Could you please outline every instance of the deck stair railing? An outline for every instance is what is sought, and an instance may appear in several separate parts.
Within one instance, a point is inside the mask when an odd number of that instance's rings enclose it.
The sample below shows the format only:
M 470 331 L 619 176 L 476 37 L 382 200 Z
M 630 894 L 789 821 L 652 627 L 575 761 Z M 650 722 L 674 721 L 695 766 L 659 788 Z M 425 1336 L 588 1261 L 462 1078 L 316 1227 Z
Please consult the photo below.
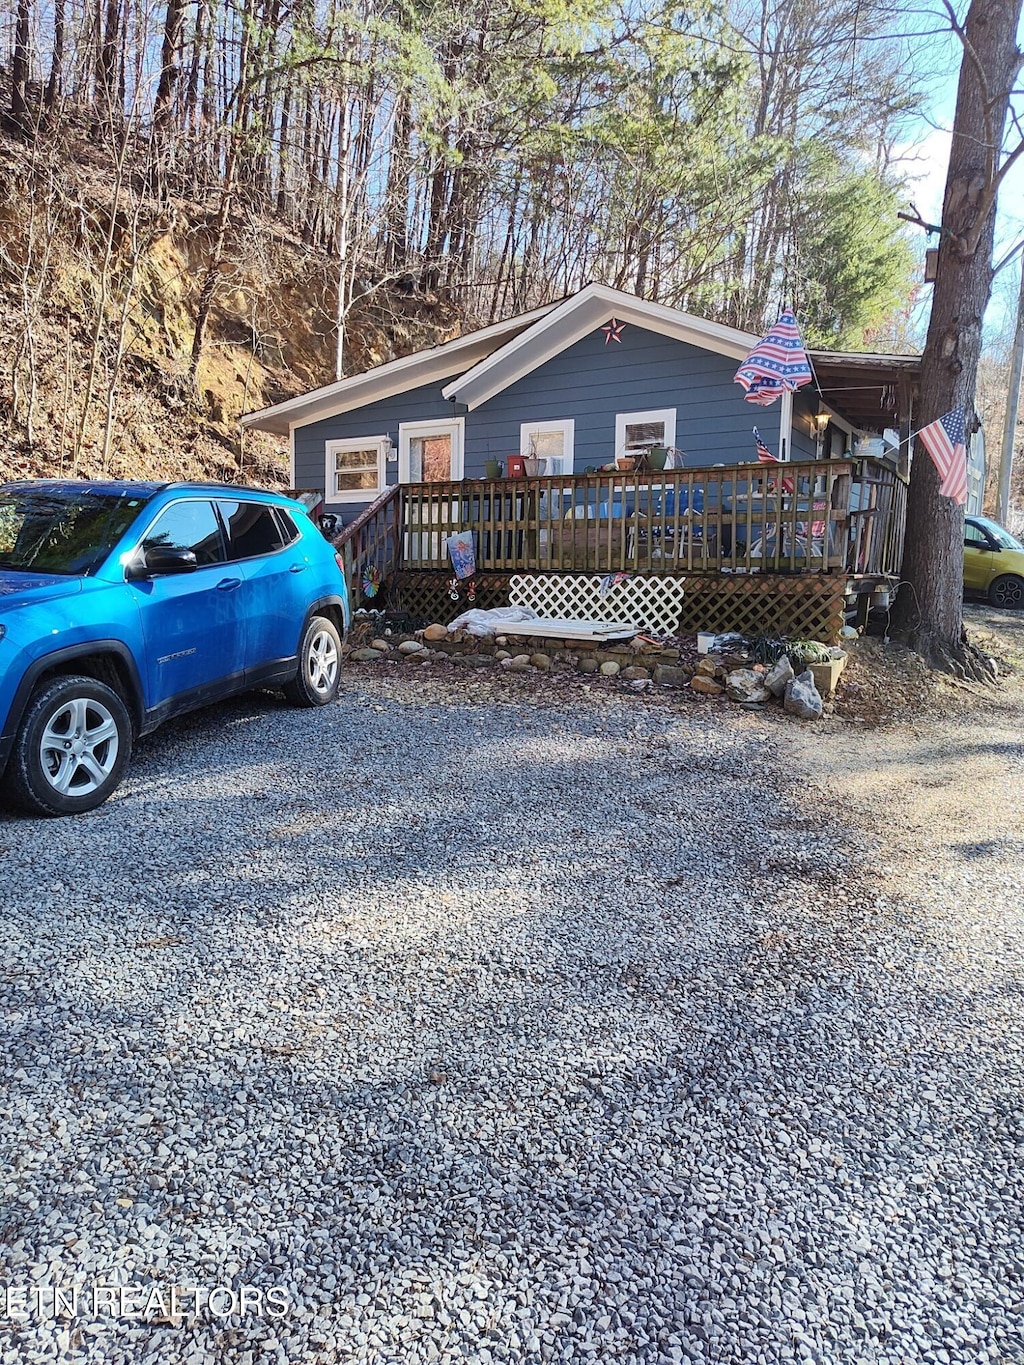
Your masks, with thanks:
M 333 545 L 342 556 L 352 611 L 365 606 L 370 599 L 364 586 L 373 569 L 382 582 L 399 566 L 402 546 L 401 519 L 403 486 L 395 485 L 388 488 L 367 508 L 333 537 Z

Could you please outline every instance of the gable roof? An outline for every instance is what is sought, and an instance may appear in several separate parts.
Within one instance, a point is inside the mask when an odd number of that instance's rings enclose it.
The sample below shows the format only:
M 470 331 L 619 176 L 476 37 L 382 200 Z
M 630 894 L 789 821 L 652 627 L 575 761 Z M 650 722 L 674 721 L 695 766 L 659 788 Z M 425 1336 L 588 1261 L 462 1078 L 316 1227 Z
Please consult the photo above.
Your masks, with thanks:
M 515 383 L 613 317 L 620 320 L 740 361 L 760 339 L 756 336 L 597 284 L 590 284 L 549 311 L 526 331 L 510 339 L 442 389 L 445 398 L 465 404 L 470 411 Z
M 473 332 L 437 346 L 384 364 L 258 411 L 242 415 L 242 426 L 287 436 L 292 428 L 346 412 L 432 382 L 439 382 L 463 372 L 555 308 L 557 304 L 551 304 Z
M 741 362 L 760 339 L 757 335 L 691 315 L 599 284 L 591 284 L 566 299 L 473 332 L 442 345 L 385 364 L 244 417 L 242 425 L 285 435 L 294 427 L 346 412 L 418 387 L 447 380 L 441 391 L 443 397 L 472 411 L 613 318 Z M 879 400 L 863 399 L 864 417 L 881 413 L 881 384 L 894 382 L 901 372 L 908 379 L 918 377 L 920 357 L 814 351 L 810 353 L 815 368 L 827 367 L 837 396 L 853 397 L 850 378 L 871 370 L 872 390 L 879 388 Z

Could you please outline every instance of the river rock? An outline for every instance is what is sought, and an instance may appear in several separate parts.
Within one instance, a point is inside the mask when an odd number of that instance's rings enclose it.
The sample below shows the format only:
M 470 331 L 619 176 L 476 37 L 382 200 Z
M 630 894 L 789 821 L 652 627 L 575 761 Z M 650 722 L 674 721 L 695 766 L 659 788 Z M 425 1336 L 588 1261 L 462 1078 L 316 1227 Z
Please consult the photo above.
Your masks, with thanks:
M 382 656 L 382 652 L 372 647 L 365 647 L 355 650 L 350 656 L 353 661 L 360 662 L 371 662 L 378 661 Z
M 447 639 L 449 634 L 445 626 L 437 623 L 429 625 L 424 631 L 423 636 L 424 640 L 435 642 Z
M 619 663 L 613 660 L 609 660 L 600 665 L 600 673 L 605 676 L 614 676 L 618 675 L 620 671 L 620 667 Z
M 401 643 L 398 647 L 399 653 L 407 656 L 422 653 L 424 648 L 421 642 L 416 640 L 408 640 Z

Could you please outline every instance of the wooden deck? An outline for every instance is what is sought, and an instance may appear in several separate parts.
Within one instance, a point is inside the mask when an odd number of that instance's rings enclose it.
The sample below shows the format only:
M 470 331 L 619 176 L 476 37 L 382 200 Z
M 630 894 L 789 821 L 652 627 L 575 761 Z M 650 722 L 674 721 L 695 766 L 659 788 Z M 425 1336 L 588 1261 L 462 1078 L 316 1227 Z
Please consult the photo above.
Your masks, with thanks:
M 345 560 L 354 607 L 366 604 L 361 578 L 371 564 L 385 578 L 452 574 L 445 539 L 455 531 L 473 531 L 478 576 L 561 573 L 602 574 L 617 572 L 724 579 L 762 575 L 776 585 L 781 576 L 871 581 L 898 575 L 902 553 L 908 482 L 890 466 L 870 459 L 719 466 L 673 471 L 409 484 L 392 487 L 335 538 Z

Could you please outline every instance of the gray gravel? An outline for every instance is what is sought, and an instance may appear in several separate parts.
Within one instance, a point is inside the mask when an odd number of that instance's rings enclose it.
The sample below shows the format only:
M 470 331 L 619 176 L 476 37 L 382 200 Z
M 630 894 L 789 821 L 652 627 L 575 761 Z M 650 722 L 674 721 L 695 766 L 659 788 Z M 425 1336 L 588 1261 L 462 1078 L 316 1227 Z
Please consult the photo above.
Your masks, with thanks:
M 21 1321 L 0 1320 L 0 1361 L 231 1362 L 621 1361 L 626 1362 L 1003 1362 L 1024 1360 L 1022 919 L 1018 883 L 1002 887 L 982 916 L 962 916 L 964 887 L 893 895 L 885 839 L 813 799 L 790 752 L 787 723 L 695 704 L 576 690 L 538 705 L 531 680 L 389 675 L 376 668 L 348 673 L 342 702 L 325 713 L 294 713 L 270 697 L 246 698 L 169 727 L 142 743 L 124 790 L 98 813 L 72 821 L 0 820 L 6 1094 L 0 1138 L 0 1282 L 80 1290 L 77 1316 L 53 1317 L 46 1295 Z M 91 1289 L 115 1284 L 247 1288 L 248 1311 L 226 1298 L 164 1323 L 88 1311 Z M 273 1317 L 262 1295 L 275 1286 L 288 1307 Z

